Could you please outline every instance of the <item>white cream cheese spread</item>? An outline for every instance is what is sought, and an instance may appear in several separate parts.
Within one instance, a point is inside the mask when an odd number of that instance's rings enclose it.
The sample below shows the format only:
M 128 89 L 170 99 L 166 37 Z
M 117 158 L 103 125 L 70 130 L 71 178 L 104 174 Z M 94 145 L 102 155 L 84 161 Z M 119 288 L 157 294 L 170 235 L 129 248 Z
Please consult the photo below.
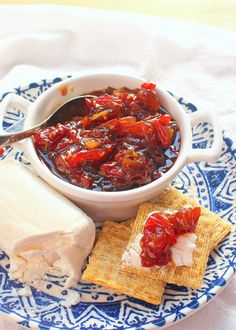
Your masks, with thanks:
M 173 262 L 174 262 L 176 266 L 192 266 L 192 260 L 193 252 L 196 246 L 195 242 L 197 237 L 194 233 L 185 233 L 187 234 L 180 235 L 177 239 L 177 243 L 170 248 L 171 252 L 171 258 Z M 140 259 L 141 250 L 140 241 L 143 235 L 140 233 L 135 238 L 134 242 L 130 243 L 124 252 L 122 256 L 122 263 L 127 266 L 131 266 L 137 268 L 148 269 L 148 267 L 143 267 L 141 263 L 141 257 Z M 161 267 L 159 266 L 152 266 L 155 267 Z
M 191 266 L 192 264 L 192 260 L 193 252 L 196 247 L 196 235 L 193 233 L 186 233 L 184 234 L 179 236 L 175 245 L 174 245 L 170 248 L 171 252 L 171 257 L 176 266 Z

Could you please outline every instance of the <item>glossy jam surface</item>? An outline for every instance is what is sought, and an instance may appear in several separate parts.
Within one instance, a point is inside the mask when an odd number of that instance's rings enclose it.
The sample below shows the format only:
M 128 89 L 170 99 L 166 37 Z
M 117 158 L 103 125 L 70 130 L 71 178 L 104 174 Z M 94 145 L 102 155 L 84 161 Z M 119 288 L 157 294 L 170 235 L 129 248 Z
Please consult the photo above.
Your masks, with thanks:
M 83 188 L 99 191 L 120 191 L 139 187 L 149 183 L 158 178 L 172 167 L 177 157 L 180 146 L 180 136 L 178 128 L 174 120 L 166 113 L 160 107 L 154 84 L 150 83 L 145 83 L 139 88 L 132 90 L 126 88 L 116 89 L 110 87 L 101 91 L 90 93 L 97 96 L 92 99 L 85 99 L 85 103 L 74 108 L 71 112 L 71 118 L 61 118 L 59 123 L 54 126 L 44 128 L 34 134 L 34 143 L 39 156 L 46 164 L 54 174 L 66 181 Z
M 156 265 L 161 266 L 168 264 L 171 260 L 171 253 L 170 248 L 176 244 L 178 235 L 181 235 L 187 233 L 191 233 L 195 230 L 201 211 L 200 207 L 196 207 L 194 208 L 186 208 L 175 212 L 171 214 L 166 212 L 161 212 L 157 211 L 153 212 L 148 216 L 147 220 L 144 225 L 143 234 L 140 244 L 142 250 L 140 255 L 141 261 L 142 266 L 147 267 L 151 267 Z

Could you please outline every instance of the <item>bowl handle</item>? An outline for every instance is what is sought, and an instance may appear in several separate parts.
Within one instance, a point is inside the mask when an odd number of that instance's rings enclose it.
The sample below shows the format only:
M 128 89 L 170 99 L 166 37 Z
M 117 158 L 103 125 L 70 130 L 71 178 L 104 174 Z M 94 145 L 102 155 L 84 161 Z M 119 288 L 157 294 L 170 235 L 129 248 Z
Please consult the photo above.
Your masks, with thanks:
M 18 95 L 13 93 L 8 93 L 4 98 L 0 104 L 0 134 L 8 133 L 13 132 L 18 132 L 22 130 L 23 131 L 25 118 L 27 117 L 28 111 L 29 108 L 32 103 L 24 98 Z M 11 125 L 8 129 L 4 130 L 3 128 L 3 124 L 4 118 L 8 112 L 9 113 L 13 111 L 11 110 L 18 110 L 18 114 L 15 115 L 16 122 Z M 14 145 L 19 147 L 20 149 L 24 149 L 24 146 L 27 139 L 17 142 L 15 142 Z M 24 117 L 18 120 L 17 121 L 17 117 L 20 117 L 20 113 L 24 113 Z
M 200 148 L 195 148 L 197 149 L 192 148 L 189 152 L 187 157 L 187 161 L 188 163 L 193 162 L 203 161 L 208 162 L 215 162 L 219 159 L 222 149 L 223 142 L 222 133 L 217 116 L 211 111 L 206 112 L 204 111 L 197 111 L 190 114 L 189 114 L 191 125 L 192 127 L 197 124 L 204 122 L 207 122 L 211 124 L 213 128 L 214 134 L 214 140 L 212 146 L 209 148 L 202 149 Z

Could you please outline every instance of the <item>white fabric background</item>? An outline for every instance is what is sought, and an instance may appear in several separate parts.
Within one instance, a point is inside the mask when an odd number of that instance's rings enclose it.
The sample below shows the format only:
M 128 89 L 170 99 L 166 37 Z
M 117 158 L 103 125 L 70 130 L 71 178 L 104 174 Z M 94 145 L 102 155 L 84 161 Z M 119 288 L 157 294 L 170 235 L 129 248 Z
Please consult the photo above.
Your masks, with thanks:
M 0 6 L 0 94 L 21 84 L 61 75 L 65 75 L 92 69 L 101 70 L 123 71 L 144 77 L 157 82 L 163 87 L 176 92 L 205 111 L 212 109 L 220 119 L 222 126 L 235 141 L 236 137 L 236 33 L 227 30 L 143 15 L 91 10 L 76 7 L 54 6 Z M 215 330 L 236 330 L 236 282 L 235 277 L 228 286 L 217 298 L 194 315 L 178 324 L 172 326 L 172 330 L 196 330 L 200 329 Z M 0 319 L 0 329 L 16 330 L 21 328 Z

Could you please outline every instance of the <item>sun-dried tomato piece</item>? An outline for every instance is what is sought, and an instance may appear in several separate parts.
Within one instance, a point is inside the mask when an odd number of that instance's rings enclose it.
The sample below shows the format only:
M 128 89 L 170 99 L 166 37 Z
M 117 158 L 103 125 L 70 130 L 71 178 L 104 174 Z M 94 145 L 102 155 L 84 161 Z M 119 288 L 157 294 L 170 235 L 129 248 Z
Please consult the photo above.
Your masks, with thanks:
M 100 174 L 105 177 L 109 178 L 110 177 L 120 177 L 124 176 L 124 172 L 122 168 L 120 166 L 118 162 L 114 161 L 110 161 L 105 163 L 100 166 Z
M 135 152 L 132 150 L 127 150 L 124 155 L 123 159 L 122 160 L 122 168 L 127 169 L 131 169 L 136 171 L 140 171 L 141 170 L 147 166 L 147 160 L 143 154 L 139 152 Z
M 103 106 L 107 108 L 113 108 L 118 106 L 119 108 L 122 107 L 122 103 L 120 99 L 116 97 L 111 95 L 105 94 L 100 96 L 95 99 L 96 104 L 98 104 Z
M 154 112 L 159 110 L 160 106 L 156 93 L 154 90 L 146 89 L 141 89 L 137 94 L 137 100 L 142 101 L 146 107 L 150 110 Z
M 136 122 L 136 118 L 134 117 L 130 116 L 128 117 L 124 117 L 120 119 L 119 118 L 118 125 L 116 128 L 116 131 L 118 135 L 118 136 L 122 137 L 123 136 L 127 136 L 125 135 L 129 134 L 133 127 Z
M 154 147 L 158 145 L 157 140 L 156 132 L 154 127 L 147 121 L 139 121 L 130 127 L 127 133 L 128 134 L 131 136 L 144 139 L 147 142 L 142 144 L 144 145 Z
M 55 163 L 57 169 L 61 172 L 66 174 L 70 174 L 73 170 L 73 168 L 66 160 L 66 154 L 64 153 L 60 153 L 55 157 L 54 161 L 54 165 Z
M 164 126 L 161 124 L 159 119 L 154 119 L 151 121 L 153 126 L 155 127 L 156 131 L 157 137 L 164 149 L 167 149 L 171 143 L 172 138 L 172 134 L 169 134 L 173 131 L 171 130 L 170 132 L 167 128 L 166 130 L 166 126 Z
M 61 151 L 71 145 L 75 143 L 75 141 L 71 138 L 67 136 L 65 137 L 64 137 L 58 141 L 57 145 L 53 148 L 54 153 L 56 151 Z
M 91 120 L 89 116 L 84 116 L 81 121 L 82 127 L 86 129 L 89 127 Z
M 141 88 L 146 89 L 154 90 L 156 88 L 156 84 L 148 82 L 144 82 L 146 83 L 141 84 Z
M 112 135 L 108 133 L 111 133 L 110 130 L 104 127 L 98 126 L 100 127 L 96 127 L 91 130 L 89 128 L 88 130 L 82 129 L 79 133 L 80 137 L 91 138 L 95 138 L 100 139 L 110 135 Z
M 91 188 L 93 183 L 93 179 L 86 173 L 81 169 L 77 169 L 76 171 L 73 171 L 69 174 L 71 182 L 76 185 L 82 187 L 86 188 L 87 189 Z
M 92 109 L 93 105 L 93 99 L 91 98 L 85 98 L 85 104 L 88 111 Z
M 169 222 L 164 216 L 157 212 L 153 212 L 148 218 L 144 226 L 143 235 L 141 239 L 140 244 L 142 251 L 140 256 L 141 260 L 142 266 L 146 267 L 150 267 L 156 265 L 161 266 L 167 264 L 170 260 L 170 254 L 169 249 L 176 243 L 176 239 L 174 230 Z
M 82 187 L 85 187 L 87 189 L 91 186 L 92 182 L 92 179 L 90 178 L 86 175 L 81 175 L 80 179 L 81 181 Z
M 94 149 L 96 150 L 92 150 L 86 151 L 88 150 L 82 150 L 78 152 L 67 157 L 66 161 L 73 167 L 76 167 L 85 164 L 89 162 L 100 162 L 105 159 L 105 151 L 102 149 Z
M 119 118 L 120 116 L 120 109 L 107 109 L 100 112 L 96 113 L 90 117 L 90 127 L 103 123 L 113 119 L 114 118 Z
M 100 166 L 100 174 L 111 181 L 115 185 L 118 187 L 121 185 L 129 186 L 130 185 L 144 184 L 152 181 L 152 173 L 154 169 L 152 165 L 142 152 L 136 152 L 133 150 L 122 150 L 116 154 L 113 161 L 109 161 L 105 163 Z
M 171 116 L 166 114 L 165 115 L 161 115 L 159 118 L 159 120 L 160 124 L 164 126 L 169 125 L 171 120 Z
M 103 94 L 105 95 L 102 95 L 92 99 L 86 99 L 85 102 L 87 109 L 87 114 L 90 116 L 107 109 L 113 109 L 111 110 L 116 111 L 120 112 L 121 111 L 123 107 L 123 103 L 121 99 L 115 96 L 107 94 Z
M 56 145 L 58 141 L 66 136 L 68 132 L 68 128 L 66 126 L 59 123 L 55 126 L 53 126 L 41 129 L 34 134 L 34 140 L 36 147 L 37 147 L 42 150 L 46 151 L 53 150 L 53 149 Z
M 174 229 L 175 233 L 178 234 L 182 234 L 194 231 L 201 213 L 201 211 L 200 207 L 195 207 L 193 208 L 185 208 L 176 212 L 168 217 L 168 219 Z
M 119 120 L 115 118 L 116 119 L 112 119 L 106 122 L 101 124 L 100 127 L 106 127 L 110 129 L 110 130 L 117 131 L 118 129 L 119 124 Z

